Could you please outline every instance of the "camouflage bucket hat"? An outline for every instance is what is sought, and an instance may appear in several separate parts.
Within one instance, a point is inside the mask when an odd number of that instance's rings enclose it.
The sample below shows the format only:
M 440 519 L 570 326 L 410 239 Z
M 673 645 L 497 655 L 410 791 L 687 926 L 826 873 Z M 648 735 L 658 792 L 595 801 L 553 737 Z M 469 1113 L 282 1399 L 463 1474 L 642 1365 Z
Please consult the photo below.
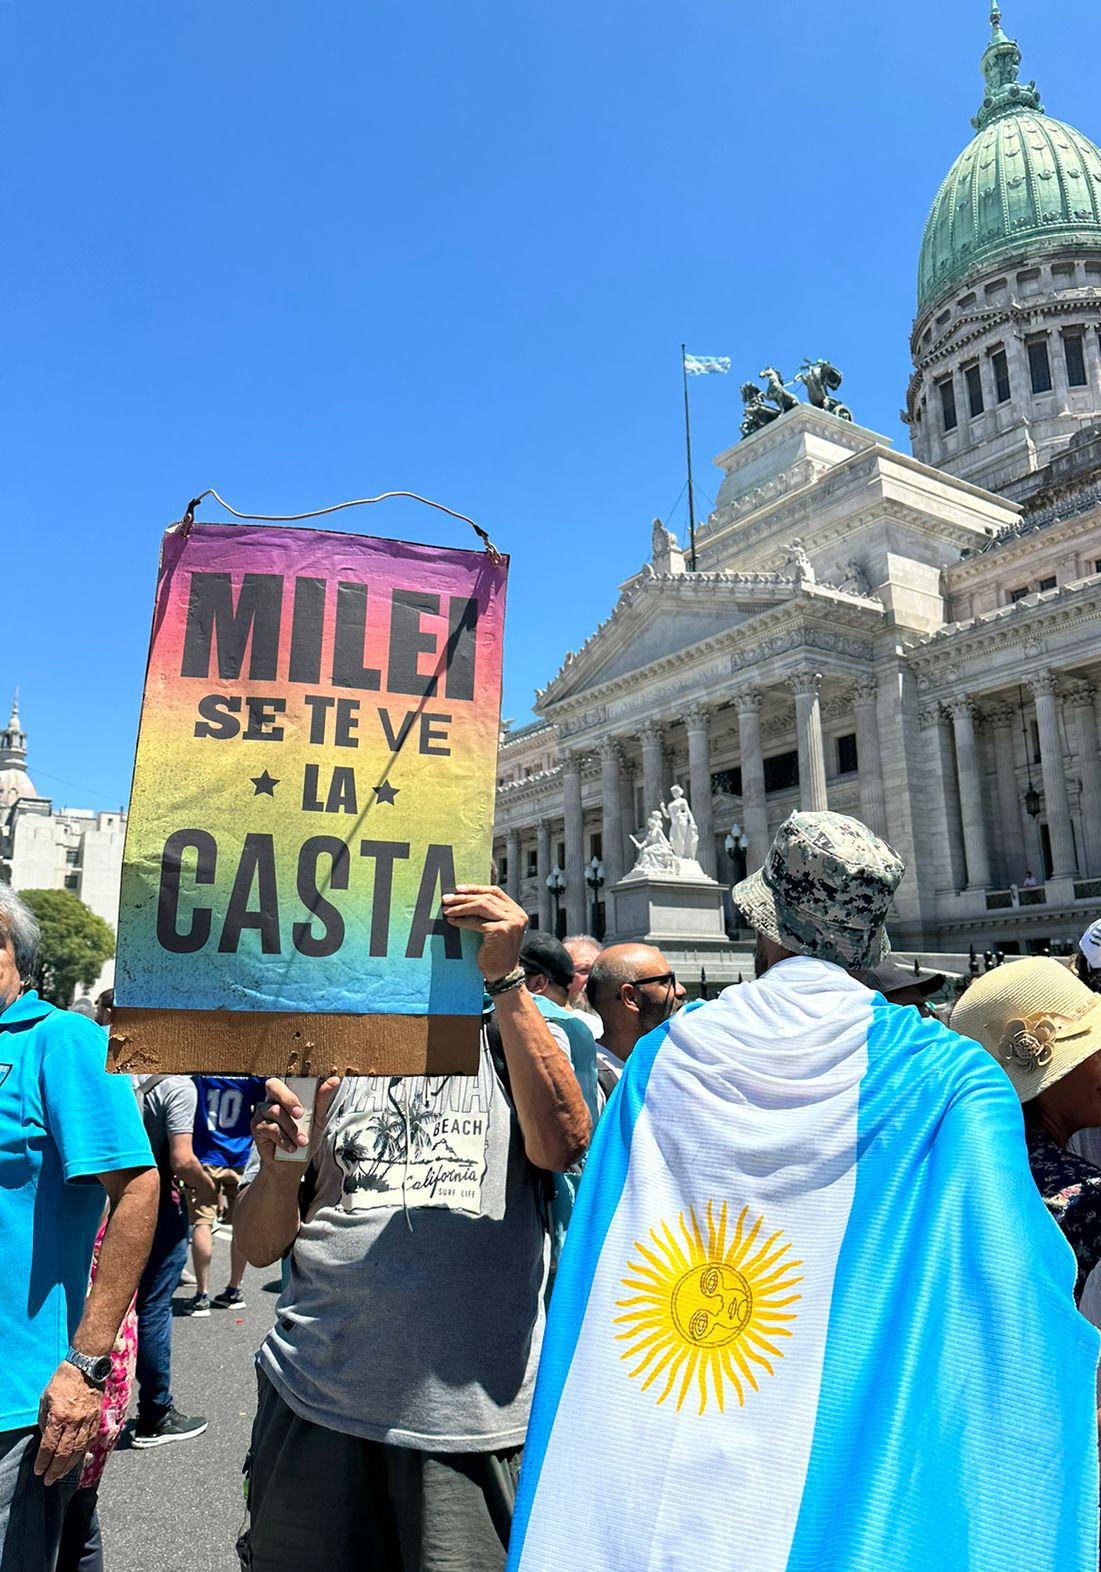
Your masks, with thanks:
M 856 819 L 830 812 L 795 812 L 780 826 L 763 868 L 733 888 L 733 900 L 751 926 L 795 953 L 811 956 L 850 969 L 875 965 L 890 952 L 884 925 L 892 897 L 906 869 L 895 851 Z

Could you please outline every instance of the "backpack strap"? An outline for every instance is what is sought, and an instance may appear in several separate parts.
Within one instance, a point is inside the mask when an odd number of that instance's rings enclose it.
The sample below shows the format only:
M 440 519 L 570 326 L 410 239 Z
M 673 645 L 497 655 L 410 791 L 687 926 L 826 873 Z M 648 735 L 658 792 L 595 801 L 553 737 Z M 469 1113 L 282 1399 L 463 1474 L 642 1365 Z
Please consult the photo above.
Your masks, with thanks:
M 494 1070 L 515 1113 L 515 1102 L 512 1092 L 510 1076 L 498 1021 L 494 1010 L 485 1019 L 486 1042 Z M 537 1207 L 545 1229 L 550 1233 L 550 1210 L 555 1194 L 555 1176 L 548 1171 L 537 1167 L 528 1160 L 527 1167 L 534 1191 Z
M 598 1058 L 597 1071 L 598 1084 L 606 1102 L 611 1096 L 619 1080 L 620 1076 L 611 1065 L 601 1064 Z

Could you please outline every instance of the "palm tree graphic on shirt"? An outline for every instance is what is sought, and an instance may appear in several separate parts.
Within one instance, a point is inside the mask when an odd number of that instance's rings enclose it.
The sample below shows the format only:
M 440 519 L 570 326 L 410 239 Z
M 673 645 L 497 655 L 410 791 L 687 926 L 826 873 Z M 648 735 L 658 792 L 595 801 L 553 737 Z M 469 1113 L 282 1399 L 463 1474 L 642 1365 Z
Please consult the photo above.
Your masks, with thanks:
M 420 1090 L 403 1107 L 396 1095 L 401 1078 L 392 1077 L 387 1090 L 388 1107 L 372 1114 L 368 1119 L 343 1133 L 336 1148 L 336 1155 L 345 1171 L 342 1190 L 346 1196 L 361 1191 L 384 1192 L 390 1188 L 389 1175 L 397 1165 L 443 1159 L 473 1167 L 472 1163 L 461 1157 L 444 1137 L 432 1140 L 438 1115 Z

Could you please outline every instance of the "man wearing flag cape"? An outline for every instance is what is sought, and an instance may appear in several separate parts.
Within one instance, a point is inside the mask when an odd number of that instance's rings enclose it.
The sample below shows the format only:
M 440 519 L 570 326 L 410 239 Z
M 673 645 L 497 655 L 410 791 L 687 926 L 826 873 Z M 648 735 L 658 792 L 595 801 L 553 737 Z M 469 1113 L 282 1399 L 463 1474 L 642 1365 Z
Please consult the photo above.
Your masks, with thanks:
M 874 965 L 889 951 L 883 924 L 904 868 L 893 850 L 856 821 L 831 813 L 796 813 L 780 828 L 764 868 L 735 889 L 734 900 L 758 932 L 758 980 L 677 1016 L 638 1044 L 595 1136 L 562 1259 L 544 1348 L 513 1525 L 510 1572 L 958 1572 L 1097 1572 L 1098 1478 L 1094 1388 L 1099 1338 L 1073 1307 L 1074 1258 L 1031 1183 L 1018 1101 L 1007 1077 L 979 1046 L 865 988 L 849 972 Z

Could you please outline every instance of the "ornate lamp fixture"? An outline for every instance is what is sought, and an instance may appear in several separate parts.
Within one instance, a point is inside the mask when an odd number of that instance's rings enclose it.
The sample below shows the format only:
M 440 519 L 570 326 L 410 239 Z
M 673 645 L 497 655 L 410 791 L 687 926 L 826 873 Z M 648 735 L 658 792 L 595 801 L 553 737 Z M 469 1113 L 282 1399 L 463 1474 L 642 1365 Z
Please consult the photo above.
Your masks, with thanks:
M 554 903 L 554 930 L 557 937 L 560 925 L 560 903 L 567 886 L 566 876 L 560 867 L 555 867 L 545 880 L 546 885 L 552 896 Z
M 605 882 L 605 872 L 603 864 L 595 855 L 587 868 L 585 876 L 586 882 L 592 892 L 591 909 L 591 923 L 593 935 L 599 940 L 603 939 L 604 926 L 600 915 L 599 892 Z
M 748 849 L 749 843 L 748 837 L 736 820 L 731 826 L 730 830 L 726 836 L 724 842 L 725 850 L 733 863 L 736 859 L 736 855 L 740 850 L 743 854 Z

